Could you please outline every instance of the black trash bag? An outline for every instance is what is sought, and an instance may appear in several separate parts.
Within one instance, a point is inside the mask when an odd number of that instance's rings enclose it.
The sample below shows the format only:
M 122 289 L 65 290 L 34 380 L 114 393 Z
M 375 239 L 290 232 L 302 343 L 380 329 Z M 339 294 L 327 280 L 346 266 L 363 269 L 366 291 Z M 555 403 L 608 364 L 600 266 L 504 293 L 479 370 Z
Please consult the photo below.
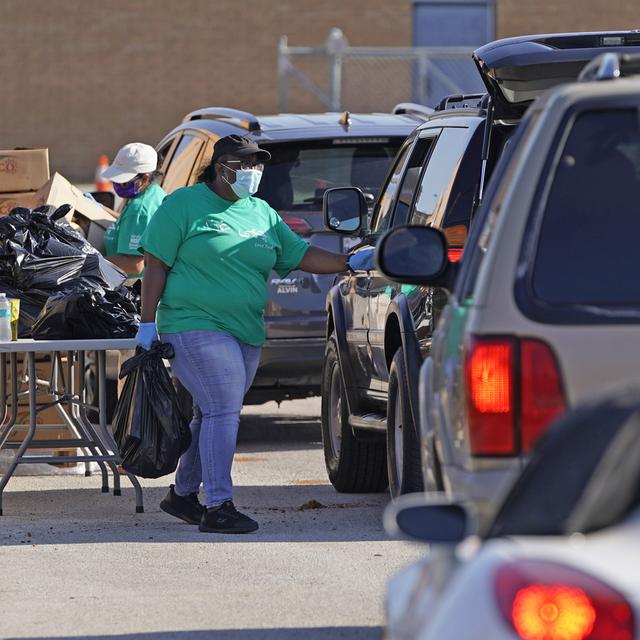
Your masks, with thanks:
M 70 290 L 62 291 L 49 297 L 32 328 L 31 335 L 36 340 L 129 338 L 135 337 L 139 326 L 139 316 L 132 296 L 126 287 L 120 287 L 116 290 L 106 290 L 98 286 L 91 288 L 77 286 Z
M 138 348 L 135 355 L 122 364 L 120 378 L 126 377 L 123 390 L 116 406 L 113 419 L 114 436 L 120 452 L 123 468 L 128 472 L 144 478 L 157 478 L 175 472 L 180 457 L 191 445 L 191 433 L 187 419 L 180 411 L 178 399 L 168 372 L 162 358 L 171 359 L 174 355 L 172 345 L 155 342 L 149 351 Z
M 85 255 L 37 258 L 29 254 L 19 256 L 13 268 L 12 280 L 17 288 L 26 291 L 35 288 L 47 290 L 54 290 L 59 289 L 61 285 L 77 280 L 85 263 Z
M 103 288 L 115 290 L 123 284 L 127 277 L 125 273 L 115 265 L 106 259 L 100 253 L 85 256 L 85 261 L 79 276 L 90 284 L 97 284 Z
M 73 207 L 67 204 L 56 208 L 50 205 L 45 205 L 32 210 L 25 209 L 30 214 L 21 216 L 25 221 L 31 236 L 36 242 L 38 247 L 34 247 L 34 252 L 44 256 L 48 250 L 51 255 L 60 255 L 54 252 L 60 244 L 72 247 L 85 254 L 95 254 L 99 253 L 92 245 L 88 243 L 84 236 L 73 228 L 64 218 Z M 51 240 L 57 240 L 57 242 L 50 243 Z
M 16 208 L 0 220 L 0 275 L 23 291 L 34 287 L 59 291 L 61 286 L 73 280 L 85 279 L 84 284 L 91 286 L 98 285 L 107 289 L 115 289 L 126 280 L 126 274 L 106 259 L 63 219 L 70 209 L 70 204 L 61 207 L 45 206 L 34 209 Z

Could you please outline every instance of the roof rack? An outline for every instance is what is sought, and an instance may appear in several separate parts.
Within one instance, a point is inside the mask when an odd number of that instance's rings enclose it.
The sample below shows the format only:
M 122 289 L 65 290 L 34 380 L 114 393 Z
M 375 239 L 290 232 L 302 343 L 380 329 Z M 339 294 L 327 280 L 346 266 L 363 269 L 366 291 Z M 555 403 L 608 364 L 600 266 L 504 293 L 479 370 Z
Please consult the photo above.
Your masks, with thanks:
M 405 114 L 425 118 L 432 114 L 434 110 L 432 108 L 422 104 L 406 102 L 397 104 L 392 110 L 391 113 L 395 115 L 401 115 Z
M 596 57 L 585 66 L 578 77 L 578 81 L 583 82 L 611 80 L 628 76 L 640 74 L 640 54 L 620 54 L 612 52 L 607 52 Z
M 191 112 L 184 117 L 183 123 L 201 119 L 220 120 L 227 120 L 249 131 L 260 131 L 260 125 L 256 116 L 248 112 L 230 108 L 218 107 L 209 107 Z
M 476 108 L 483 107 L 483 101 L 487 94 L 477 93 L 475 94 L 455 94 L 444 97 L 439 104 L 435 107 L 435 111 L 442 111 L 447 109 L 466 108 Z

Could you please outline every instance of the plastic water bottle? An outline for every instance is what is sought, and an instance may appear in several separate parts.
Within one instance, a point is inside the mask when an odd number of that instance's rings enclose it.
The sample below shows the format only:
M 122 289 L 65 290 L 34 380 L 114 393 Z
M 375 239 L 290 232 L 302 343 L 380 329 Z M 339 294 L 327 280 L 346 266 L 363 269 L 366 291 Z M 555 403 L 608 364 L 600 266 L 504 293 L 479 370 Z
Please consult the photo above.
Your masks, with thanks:
M 0 342 L 8 342 L 12 340 L 11 319 L 11 303 L 7 298 L 5 293 L 0 293 Z

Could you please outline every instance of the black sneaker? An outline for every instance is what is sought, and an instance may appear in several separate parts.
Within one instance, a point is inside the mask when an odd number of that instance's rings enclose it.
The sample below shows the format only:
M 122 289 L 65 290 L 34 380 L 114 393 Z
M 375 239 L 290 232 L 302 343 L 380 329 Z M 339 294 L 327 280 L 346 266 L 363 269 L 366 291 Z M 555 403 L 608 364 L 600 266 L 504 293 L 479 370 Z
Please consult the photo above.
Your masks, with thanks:
M 237 511 L 232 501 L 227 499 L 222 505 L 215 507 L 207 508 L 203 514 L 199 527 L 199 531 L 205 532 L 236 534 L 255 532 L 259 527 L 258 523 L 249 517 Z
M 197 493 L 193 493 L 186 496 L 181 496 L 175 493 L 174 485 L 170 485 L 169 492 L 160 504 L 160 508 L 167 513 L 181 519 L 189 524 L 198 525 L 205 511 L 205 507 L 199 503 Z

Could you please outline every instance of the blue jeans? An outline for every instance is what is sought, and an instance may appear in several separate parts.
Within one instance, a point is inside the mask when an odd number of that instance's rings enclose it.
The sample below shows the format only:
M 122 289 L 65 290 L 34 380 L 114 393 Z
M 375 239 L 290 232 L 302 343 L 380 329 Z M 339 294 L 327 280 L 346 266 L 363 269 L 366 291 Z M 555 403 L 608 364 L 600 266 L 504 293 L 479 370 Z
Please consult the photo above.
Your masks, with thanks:
M 179 496 L 198 492 L 203 483 L 207 507 L 216 506 L 232 498 L 231 468 L 235 451 L 239 419 L 245 393 L 251 385 L 259 363 L 261 348 L 246 344 L 227 334 L 208 330 L 163 334 L 161 340 L 174 346 L 175 356 L 171 361 L 172 371 L 192 396 L 194 413 L 190 426 L 192 434 L 192 444 L 180 459 L 176 475 L 175 491 Z

